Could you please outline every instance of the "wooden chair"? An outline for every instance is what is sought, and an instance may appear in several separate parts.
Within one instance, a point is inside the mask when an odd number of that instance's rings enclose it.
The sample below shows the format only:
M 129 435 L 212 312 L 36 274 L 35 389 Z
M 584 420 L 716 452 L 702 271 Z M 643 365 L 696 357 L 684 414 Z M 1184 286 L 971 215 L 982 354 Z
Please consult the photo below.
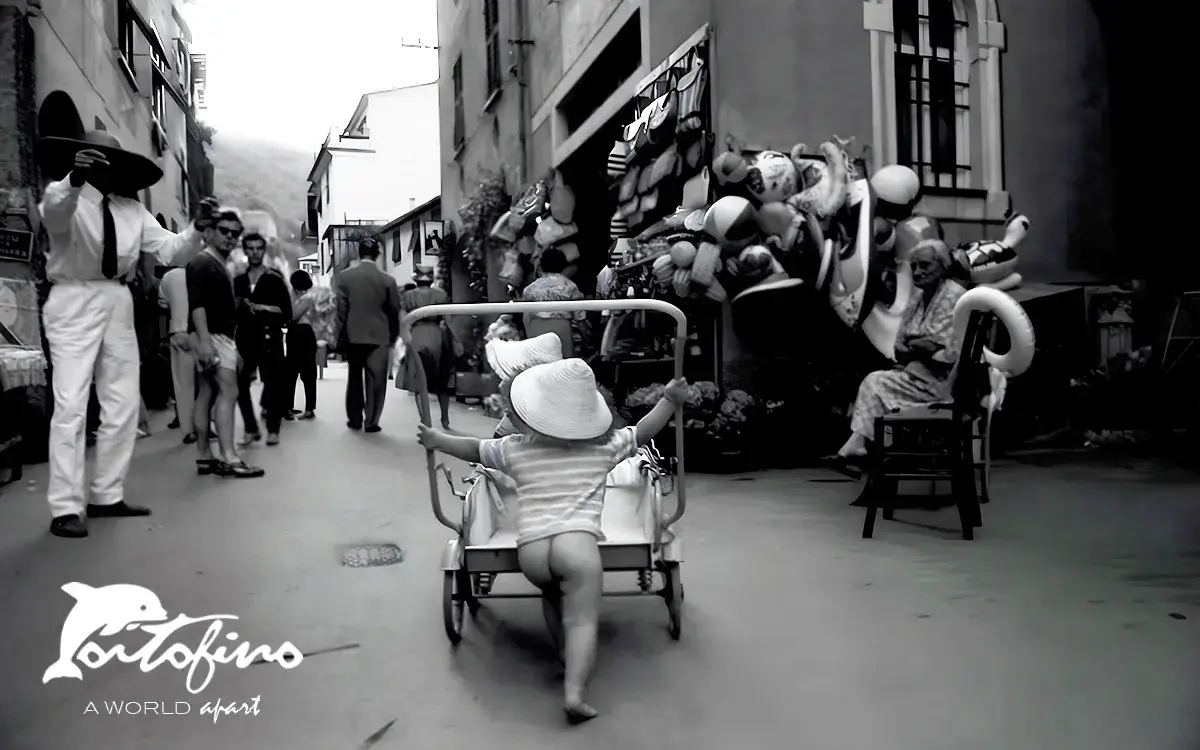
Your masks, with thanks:
M 1181 292 L 1177 297 L 1168 332 L 1163 346 L 1161 368 L 1163 373 L 1168 373 L 1185 359 L 1192 349 L 1194 344 L 1200 340 L 1200 333 L 1197 329 L 1200 325 L 1200 289 Z M 1179 350 L 1173 359 L 1169 358 L 1174 344 Z M 1185 320 L 1182 330 L 1180 326 L 1181 312 Z
M 980 502 L 987 502 L 987 471 L 989 415 L 982 402 L 990 390 L 987 365 L 981 355 L 995 323 L 993 314 L 976 311 L 970 316 L 962 350 L 950 380 L 951 401 L 897 411 L 877 418 L 875 428 L 876 439 L 871 444 L 866 485 L 855 504 L 866 508 L 862 537 L 872 538 L 877 511 L 882 508 L 884 520 L 894 520 L 894 510 L 921 505 L 897 494 L 900 482 L 949 482 L 958 509 L 963 540 L 974 539 L 974 529 L 982 526 Z M 980 445 L 979 459 L 974 455 L 977 441 Z

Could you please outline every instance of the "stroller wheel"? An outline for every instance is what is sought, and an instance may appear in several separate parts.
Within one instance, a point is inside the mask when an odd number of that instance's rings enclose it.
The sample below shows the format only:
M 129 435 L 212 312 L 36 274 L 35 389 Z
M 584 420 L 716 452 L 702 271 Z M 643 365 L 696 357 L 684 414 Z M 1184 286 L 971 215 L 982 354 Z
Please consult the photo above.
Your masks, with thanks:
M 464 598 L 458 586 L 458 578 L 457 571 L 444 571 L 442 603 L 445 631 L 452 645 L 456 645 L 462 640 Z
M 664 587 L 661 593 L 667 605 L 670 621 L 669 633 L 673 640 L 679 640 L 681 636 L 682 622 L 682 606 L 684 595 L 680 572 L 679 563 L 674 563 L 667 566 L 663 571 Z

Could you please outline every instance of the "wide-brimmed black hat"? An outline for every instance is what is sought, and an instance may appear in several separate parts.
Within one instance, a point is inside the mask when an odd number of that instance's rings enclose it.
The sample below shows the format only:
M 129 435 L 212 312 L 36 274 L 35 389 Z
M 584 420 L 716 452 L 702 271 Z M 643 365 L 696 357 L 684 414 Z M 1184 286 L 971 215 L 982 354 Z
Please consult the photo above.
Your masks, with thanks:
M 55 136 L 44 136 L 39 143 L 40 152 L 46 161 L 60 168 L 51 171 L 61 171 L 61 166 L 73 162 L 76 152 L 89 148 L 104 154 L 110 165 L 112 187 L 119 192 L 136 192 L 156 184 L 163 176 L 163 170 L 149 158 L 123 149 L 119 140 L 107 131 L 94 130 L 85 133 L 79 138 Z

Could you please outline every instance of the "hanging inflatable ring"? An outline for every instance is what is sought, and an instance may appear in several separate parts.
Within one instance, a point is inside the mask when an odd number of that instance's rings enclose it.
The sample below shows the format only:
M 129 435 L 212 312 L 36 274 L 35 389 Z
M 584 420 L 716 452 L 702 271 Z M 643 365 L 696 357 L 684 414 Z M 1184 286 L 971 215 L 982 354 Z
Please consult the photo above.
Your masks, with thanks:
M 1035 353 L 1035 337 L 1032 323 L 1020 304 L 1009 295 L 997 289 L 985 287 L 976 287 L 966 292 L 955 305 L 954 318 L 955 334 L 959 347 L 963 343 L 971 312 L 976 311 L 990 312 L 1000 320 L 1007 330 L 1011 344 L 1008 353 L 998 354 L 985 347 L 983 351 L 984 359 L 989 365 L 1011 377 L 1017 376 L 1025 372 L 1031 364 Z

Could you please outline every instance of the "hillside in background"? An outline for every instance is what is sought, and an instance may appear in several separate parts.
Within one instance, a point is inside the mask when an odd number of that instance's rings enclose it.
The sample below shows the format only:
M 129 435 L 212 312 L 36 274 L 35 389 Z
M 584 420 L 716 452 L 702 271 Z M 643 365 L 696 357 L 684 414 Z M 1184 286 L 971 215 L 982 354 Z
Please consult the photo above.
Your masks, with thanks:
M 214 168 L 215 193 L 222 203 L 236 206 L 244 210 L 263 210 L 274 216 L 280 242 L 294 269 L 300 253 L 300 235 L 306 207 L 307 177 L 313 162 L 314 154 L 268 142 L 216 132 L 207 151 Z

